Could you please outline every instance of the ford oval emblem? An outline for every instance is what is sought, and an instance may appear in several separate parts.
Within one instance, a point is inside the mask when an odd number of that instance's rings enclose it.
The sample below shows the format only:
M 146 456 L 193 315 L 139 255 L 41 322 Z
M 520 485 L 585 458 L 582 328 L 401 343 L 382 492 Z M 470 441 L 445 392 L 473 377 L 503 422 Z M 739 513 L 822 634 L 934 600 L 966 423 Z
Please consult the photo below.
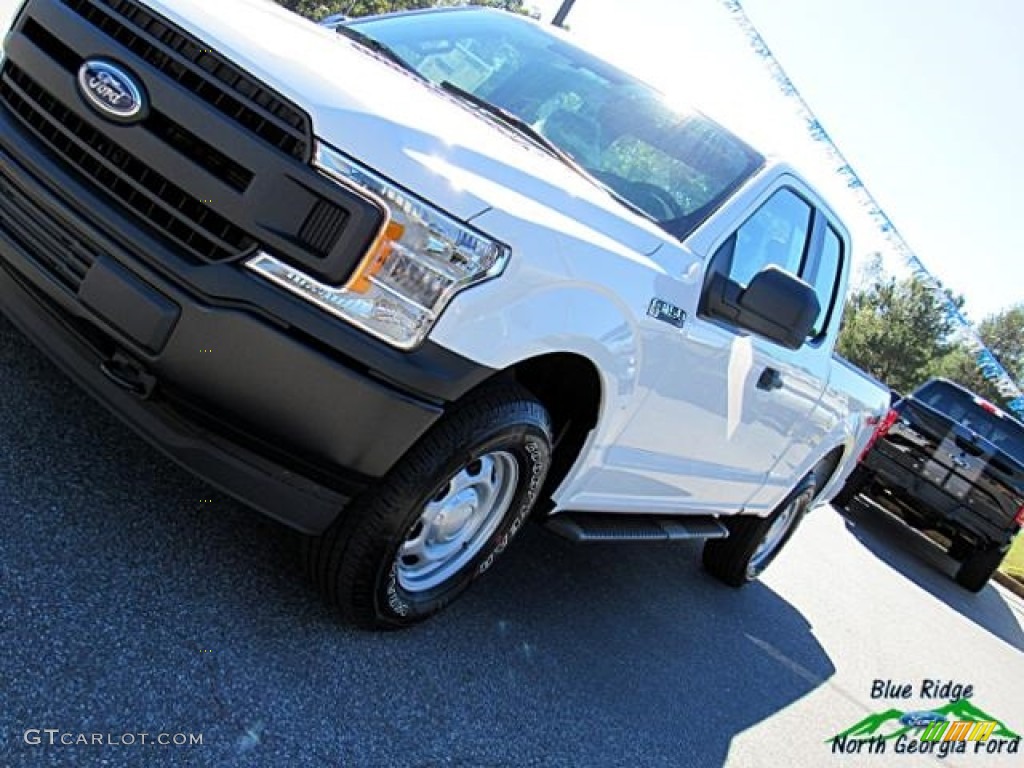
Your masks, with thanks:
M 87 103 L 104 117 L 119 122 L 134 122 L 143 118 L 146 111 L 146 101 L 143 88 L 136 78 L 122 67 L 108 60 L 91 59 L 84 62 L 78 71 L 78 82 L 80 90 Z

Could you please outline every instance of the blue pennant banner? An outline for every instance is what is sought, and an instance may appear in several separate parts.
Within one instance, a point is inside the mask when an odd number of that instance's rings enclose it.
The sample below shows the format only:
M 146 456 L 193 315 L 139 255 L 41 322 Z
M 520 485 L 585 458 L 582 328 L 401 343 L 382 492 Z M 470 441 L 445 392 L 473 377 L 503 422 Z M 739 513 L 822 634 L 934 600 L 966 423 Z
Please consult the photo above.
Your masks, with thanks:
M 811 138 L 823 148 L 837 172 L 883 235 L 887 244 L 905 261 L 914 276 L 931 290 L 957 329 L 957 335 L 974 356 L 978 367 L 984 377 L 991 382 L 1008 402 L 1008 406 L 1019 418 L 1024 418 L 1024 392 L 988 349 L 974 328 L 950 299 L 940 283 L 927 269 L 868 190 L 784 71 L 744 10 L 738 0 L 720 0 L 747 38 L 751 48 L 762 61 L 782 94 L 789 100 L 804 123 Z

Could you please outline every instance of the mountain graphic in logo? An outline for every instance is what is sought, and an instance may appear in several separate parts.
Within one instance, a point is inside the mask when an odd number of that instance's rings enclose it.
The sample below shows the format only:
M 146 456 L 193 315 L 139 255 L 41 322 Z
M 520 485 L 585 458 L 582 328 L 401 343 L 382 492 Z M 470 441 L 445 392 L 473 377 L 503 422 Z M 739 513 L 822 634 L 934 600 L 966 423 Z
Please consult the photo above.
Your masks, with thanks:
M 920 730 L 920 726 L 902 725 L 900 720 L 907 712 L 892 708 L 887 710 L 869 715 L 851 727 L 826 740 L 831 741 L 845 737 L 852 739 L 879 737 L 885 740 L 895 739 L 904 734 Z M 930 710 L 945 717 L 948 721 L 996 722 L 998 726 L 991 736 L 1009 739 L 1017 739 L 1021 737 L 1009 728 L 1001 721 L 985 712 L 966 699 L 960 699 Z

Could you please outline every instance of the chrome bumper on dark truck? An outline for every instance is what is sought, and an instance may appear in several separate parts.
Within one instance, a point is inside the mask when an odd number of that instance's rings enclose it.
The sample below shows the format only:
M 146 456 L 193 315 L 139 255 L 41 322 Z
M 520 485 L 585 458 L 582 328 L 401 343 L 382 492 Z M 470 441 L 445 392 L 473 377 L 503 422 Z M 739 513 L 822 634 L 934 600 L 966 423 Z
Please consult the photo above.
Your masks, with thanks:
M 379 220 L 373 204 L 319 176 L 307 163 L 312 137 L 303 113 L 188 36 L 129 0 L 33 0 L 19 18 L 0 75 L 0 310 L 84 389 L 167 455 L 237 498 L 306 533 L 321 532 L 350 498 L 384 474 L 452 402 L 492 372 L 430 343 L 411 353 L 400 352 L 276 289 L 244 268 L 243 261 L 264 248 L 331 282 L 343 279 L 362 256 Z M 143 81 L 152 105 L 147 118 L 131 126 L 110 122 L 85 106 L 75 88 L 78 67 L 86 54 L 119 61 Z

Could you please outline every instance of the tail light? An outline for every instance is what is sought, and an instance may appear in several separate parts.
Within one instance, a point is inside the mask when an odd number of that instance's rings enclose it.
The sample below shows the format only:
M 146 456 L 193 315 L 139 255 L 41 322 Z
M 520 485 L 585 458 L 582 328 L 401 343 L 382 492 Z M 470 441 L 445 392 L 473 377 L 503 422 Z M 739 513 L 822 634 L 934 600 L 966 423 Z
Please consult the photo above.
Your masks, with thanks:
M 899 412 L 894 409 L 890 409 L 880 422 L 874 436 L 875 440 L 886 435 L 895 423 L 899 420 L 900 416 Z
M 900 417 L 899 412 L 891 408 L 881 420 L 870 416 L 867 423 L 871 424 L 873 419 L 877 425 L 860 456 L 858 462 L 863 461 L 879 438 L 885 436 Z
M 1021 505 L 1014 519 L 1015 523 L 1020 527 L 1024 527 L 1024 505 Z

